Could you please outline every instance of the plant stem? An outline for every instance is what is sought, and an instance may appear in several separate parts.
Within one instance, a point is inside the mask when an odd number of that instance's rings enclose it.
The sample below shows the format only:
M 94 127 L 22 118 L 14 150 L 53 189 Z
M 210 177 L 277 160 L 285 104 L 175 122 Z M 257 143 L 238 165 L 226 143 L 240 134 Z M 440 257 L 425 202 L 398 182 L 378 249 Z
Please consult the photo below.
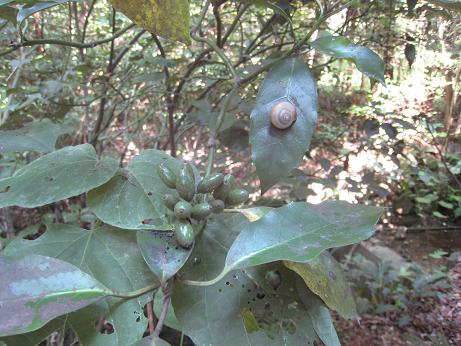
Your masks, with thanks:
M 168 309 L 170 304 L 172 291 L 172 285 L 173 285 L 172 281 L 168 281 L 163 291 L 163 295 L 164 293 L 161 313 L 158 319 L 157 325 L 153 335 L 154 335 L 154 338 L 159 336 L 163 327 L 168 311 Z
M 230 268 L 224 267 L 222 271 L 218 276 L 211 280 L 207 281 L 203 281 L 185 280 L 180 280 L 181 283 L 192 286 L 209 286 L 213 285 L 217 283 L 221 280 L 228 274 Z
M 125 299 L 129 299 L 136 298 L 143 295 L 144 294 L 152 291 L 160 287 L 160 283 L 155 283 L 150 285 L 143 288 L 137 290 L 124 293 L 114 292 L 112 292 L 108 295 L 116 297 Z
M 1 53 L 0 52 L 0 57 L 8 54 L 16 50 L 21 47 L 40 45 L 47 44 L 52 44 L 66 46 L 76 48 L 93 48 L 97 46 L 105 43 L 110 42 L 122 35 L 130 29 L 136 25 L 132 24 L 116 32 L 110 37 L 103 39 L 86 43 L 85 43 L 55 39 L 44 39 L 30 40 L 26 40 L 20 43 L 13 44 L 11 48 Z

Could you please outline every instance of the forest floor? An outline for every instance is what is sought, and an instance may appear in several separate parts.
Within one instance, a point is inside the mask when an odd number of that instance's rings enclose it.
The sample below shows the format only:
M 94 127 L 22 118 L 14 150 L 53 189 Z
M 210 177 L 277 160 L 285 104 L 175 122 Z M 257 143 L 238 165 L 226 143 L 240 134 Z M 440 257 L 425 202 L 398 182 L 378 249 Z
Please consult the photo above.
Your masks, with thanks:
M 378 232 L 377 236 L 373 238 L 373 243 L 388 247 L 398 253 L 406 260 L 416 262 L 424 268 L 431 269 L 448 265 L 448 288 L 437 288 L 438 292 L 442 294 L 442 298 L 431 296 L 412 296 L 405 307 L 382 313 L 373 312 L 361 314 L 358 321 L 343 319 L 334 315 L 339 336 L 344 346 L 388 346 L 429 345 L 442 346 L 461 345 L 461 253 L 455 261 L 448 262 L 446 256 L 436 260 L 427 255 L 441 248 L 430 242 L 431 238 L 422 233 L 413 234 L 409 233 L 403 237 L 387 232 Z M 451 247 L 447 252 L 461 251 L 461 247 Z M 407 320 L 402 324 L 402 318 Z

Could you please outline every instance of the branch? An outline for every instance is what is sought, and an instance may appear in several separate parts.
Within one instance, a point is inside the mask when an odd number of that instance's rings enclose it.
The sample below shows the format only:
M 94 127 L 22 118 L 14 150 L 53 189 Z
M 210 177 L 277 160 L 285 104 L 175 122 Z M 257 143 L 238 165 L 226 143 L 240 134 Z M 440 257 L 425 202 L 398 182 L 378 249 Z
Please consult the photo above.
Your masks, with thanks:
M 57 45 L 70 47 L 75 48 L 92 48 L 112 41 L 119 37 L 132 28 L 136 26 L 136 24 L 132 24 L 114 33 L 114 35 L 110 37 L 103 39 L 86 43 L 85 43 L 55 39 L 44 39 L 30 40 L 26 40 L 20 43 L 12 44 L 11 48 L 1 53 L 0 52 L 0 57 L 4 56 L 22 47 L 50 44 L 51 45 Z

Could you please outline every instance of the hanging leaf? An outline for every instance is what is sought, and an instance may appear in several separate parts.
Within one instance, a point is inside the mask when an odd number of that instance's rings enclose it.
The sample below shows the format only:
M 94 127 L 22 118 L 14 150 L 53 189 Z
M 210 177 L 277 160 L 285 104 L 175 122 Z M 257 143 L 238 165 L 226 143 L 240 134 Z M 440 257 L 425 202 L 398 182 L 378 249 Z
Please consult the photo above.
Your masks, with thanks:
M 274 67 L 267 75 L 258 93 L 256 105 L 251 114 L 250 141 L 253 161 L 256 167 L 257 173 L 261 181 L 261 192 L 265 192 L 282 178 L 286 176 L 299 165 L 310 144 L 311 139 L 317 120 L 317 92 L 315 82 L 311 73 L 303 61 L 297 57 L 284 60 Z M 297 118 L 292 126 L 284 130 L 280 130 L 271 125 L 269 114 L 273 106 L 284 101 L 289 102 L 295 106 Z
M 0 180 L 0 208 L 13 205 L 28 208 L 40 206 L 81 194 L 108 181 L 116 172 L 118 165 L 117 160 L 106 157 L 99 160 L 93 147 L 87 143 L 72 147 L 66 147 L 41 157 L 20 169 L 11 177 Z
M 301 278 L 297 277 L 296 280 L 296 286 L 299 297 L 304 304 L 311 319 L 312 324 L 315 331 L 323 343 L 327 346 L 339 346 L 341 345 L 338 337 L 331 317 L 330 312 L 321 299 L 308 289 Z
M 162 284 L 164 284 L 180 270 L 187 260 L 192 252 L 192 248 L 186 250 L 177 244 L 172 233 L 149 231 L 139 231 L 137 234 L 137 241 L 142 254 L 147 264 L 154 274 L 155 274 Z
M 101 297 L 112 293 L 109 290 L 89 275 L 81 271 L 73 265 L 57 259 L 35 255 L 29 255 L 24 257 L 0 257 L 0 307 L 0 336 L 14 335 L 34 331 L 56 317 L 82 308 L 94 302 Z
M 150 32 L 165 38 L 176 40 L 190 45 L 189 25 L 190 27 L 189 0 L 170 0 L 166 1 L 162 0 L 109 0 L 113 7 L 124 14 L 138 25 Z
M 167 163 L 172 170 L 179 172 L 181 165 L 179 161 L 161 151 L 155 150 L 146 150 L 129 162 L 128 167 L 121 171 L 107 183 L 89 192 L 87 196 L 90 209 L 104 222 L 119 228 L 130 229 L 145 229 L 170 230 L 174 227 L 166 221 L 165 216 L 168 210 L 161 199 L 164 194 L 177 193 L 165 185 L 157 174 L 157 166 L 163 162 Z
M 340 36 L 334 36 L 329 35 L 318 38 L 310 44 L 312 47 L 336 58 L 341 58 L 352 59 L 359 71 L 376 80 L 385 85 L 384 74 L 384 63 L 378 55 L 370 49 L 363 46 L 352 44 L 346 37 Z
M 44 119 L 42 120 L 28 123 L 19 129 L 6 131 L 0 131 L 0 153 L 13 152 L 34 151 L 43 153 L 55 150 L 55 145 L 58 137 L 66 131 L 62 130 L 61 126 L 52 122 L 48 119 Z
M 317 205 L 312 205 L 302 202 L 291 203 L 283 207 L 272 210 L 257 221 L 247 224 L 232 245 L 227 255 L 224 271 L 250 267 L 279 260 L 289 260 L 297 262 L 306 262 L 317 257 L 325 249 L 352 244 L 370 237 L 374 231 L 374 227 L 382 212 L 381 208 L 359 205 L 353 205 L 340 201 L 328 201 Z
M 341 267 L 331 255 L 325 250 L 320 256 L 305 263 L 300 263 L 289 261 L 284 261 L 285 266 L 294 271 L 301 276 L 309 289 L 320 297 L 326 304 L 330 308 L 337 311 L 342 317 L 347 318 L 357 317 L 356 307 L 352 292 L 349 286 L 345 275 Z
M 55 224 L 49 226 L 45 233 L 35 240 L 16 239 L 7 246 L 1 253 L 10 256 L 19 256 L 27 254 L 45 255 L 57 258 L 73 264 L 85 272 L 90 274 L 107 287 L 118 292 L 127 292 L 142 288 L 156 282 L 156 278 L 152 274 L 141 255 L 137 244 L 135 233 L 111 228 L 106 226 L 89 231 L 70 225 Z M 101 346 L 113 345 L 120 346 L 130 345 L 141 339 L 147 325 L 147 320 L 143 313 L 143 306 L 151 299 L 150 295 L 128 300 L 112 297 L 104 297 L 97 302 L 83 309 L 70 314 L 66 319 L 66 324 L 71 326 L 77 334 L 80 342 L 84 345 Z M 102 334 L 94 328 L 95 322 L 102 316 L 114 327 L 114 334 Z

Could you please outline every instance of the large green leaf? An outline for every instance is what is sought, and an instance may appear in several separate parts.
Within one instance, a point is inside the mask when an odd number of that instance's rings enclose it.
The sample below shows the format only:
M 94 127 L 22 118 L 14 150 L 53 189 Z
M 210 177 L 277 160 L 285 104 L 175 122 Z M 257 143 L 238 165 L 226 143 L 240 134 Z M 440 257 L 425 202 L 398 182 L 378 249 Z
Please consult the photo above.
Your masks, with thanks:
M 166 193 L 177 193 L 162 182 L 157 173 L 157 166 L 163 162 L 167 162 L 169 167 L 175 171 L 179 171 L 181 163 L 160 150 L 147 150 L 130 161 L 127 168 L 121 171 L 107 183 L 93 190 L 88 193 L 88 203 L 91 210 L 104 222 L 120 228 L 131 229 L 144 229 L 171 230 L 172 226 L 165 219 L 167 210 L 162 201 L 162 196 Z
M 256 101 L 256 105 L 251 114 L 250 139 L 252 159 L 255 164 L 258 175 L 261 181 L 261 189 L 263 193 L 298 166 L 309 147 L 311 139 L 317 120 L 317 93 L 315 81 L 307 66 L 301 59 L 296 58 L 284 59 L 268 73 L 258 94 Z M 288 101 L 296 105 L 297 121 L 289 128 L 281 131 L 270 124 L 269 113 L 273 106 L 281 101 Z
M 297 262 L 306 262 L 316 257 L 325 249 L 352 244 L 370 237 L 374 231 L 374 227 L 382 212 L 382 208 L 359 205 L 354 205 L 340 201 L 329 201 L 313 206 L 303 202 L 295 202 L 269 212 L 257 221 L 247 224 L 234 242 L 227 255 L 225 267 L 225 271 L 234 269 L 245 268 L 279 260 L 289 260 Z
M 139 231 L 137 234 L 137 241 L 142 254 L 147 264 L 160 281 L 163 284 L 177 273 L 185 263 L 189 257 L 192 251 L 192 248 L 187 250 L 179 246 L 176 242 L 172 233 L 153 231 Z
M 68 225 L 51 225 L 44 234 L 35 240 L 16 239 L 2 252 L 6 255 L 43 254 L 60 259 L 75 265 L 85 272 L 90 274 L 107 287 L 119 292 L 126 292 L 142 288 L 156 282 L 156 278 L 152 274 L 141 255 L 136 240 L 135 233 L 111 228 L 106 226 L 90 231 Z M 96 303 L 89 306 L 68 316 L 66 323 L 75 330 L 81 343 L 85 345 L 98 346 L 114 345 L 123 346 L 129 345 L 141 339 L 147 325 L 147 320 L 143 313 L 143 306 L 150 298 L 145 296 L 126 301 L 113 297 L 103 298 Z M 114 326 L 114 334 L 101 334 L 94 327 L 99 317 L 103 317 Z
M 96 280 L 73 265 L 57 259 L 38 255 L 29 255 L 24 257 L 16 257 L 0 256 L 0 317 L 0 336 L 14 335 L 29 332 L 38 329 L 54 318 L 82 308 L 94 302 L 101 297 L 112 293 Z
M 310 46 L 336 58 L 341 58 L 352 59 L 355 63 L 357 67 L 361 72 L 385 85 L 384 74 L 384 63 L 378 55 L 370 49 L 363 46 L 352 44 L 346 37 L 340 36 L 335 36 L 327 35 L 319 38 L 312 42 Z
M 296 299 L 294 283 L 295 274 L 278 263 L 273 263 L 266 266 L 230 273 L 216 284 L 204 287 L 187 285 L 178 280 L 175 286 L 172 299 L 176 315 L 184 332 L 198 345 L 210 344 L 217 345 L 311 345 L 316 336 L 305 310 L 299 308 L 302 304 Z M 213 278 L 221 271 L 227 251 L 240 230 L 249 221 L 239 214 L 232 215 L 220 215 L 209 221 L 188 262 L 181 272 L 181 278 L 204 280 Z M 268 270 L 278 270 L 282 278 L 282 285 L 276 290 L 270 286 L 264 277 Z
M 11 177 L 0 180 L 0 208 L 14 205 L 29 208 L 44 205 L 80 194 L 105 183 L 115 174 L 118 164 L 116 160 L 106 157 L 99 160 L 93 147 L 87 143 L 72 147 L 66 147 L 43 156 L 20 169 Z
M 314 328 L 321 341 L 327 346 L 340 346 L 340 342 L 338 337 L 329 311 L 321 299 L 309 290 L 306 287 L 302 279 L 298 277 L 296 280 L 296 286 L 299 297 L 307 309 L 309 315 Z
M 450 10 L 454 10 L 458 12 L 460 12 L 461 10 L 461 0 L 430 0 L 428 1 L 434 4 Z
M 56 141 L 59 135 L 63 133 L 61 126 L 52 122 L 48 119 L 45 119 L 28 123 L 19 129 L 6 131 L 0 131 L 0 152 L 19 152 L 26 151 L 49 152 L 54 150 Z
M 189 4 L 189 0 L 170 0 L 166 1 L 162 0 L 109 0 L 114 8 L 123 13 L 137 24 L 150 32 L 158 35 L 162 37 L 179 41 L 188 44 L 190 43 L 189 27 L 190 23 Z
M 325 250 L 320 256 L 306 263 L 302 263 L 287 261 L 284 262 L 287 267 L 295 272 L 302 277 L 309 289 L 322 298 L 328 307 L 336 311 L 345 318 L 357 317 L 356 307 L 352 292 L 349 286 L 345 275 L 341 267 L 331 255 Z

